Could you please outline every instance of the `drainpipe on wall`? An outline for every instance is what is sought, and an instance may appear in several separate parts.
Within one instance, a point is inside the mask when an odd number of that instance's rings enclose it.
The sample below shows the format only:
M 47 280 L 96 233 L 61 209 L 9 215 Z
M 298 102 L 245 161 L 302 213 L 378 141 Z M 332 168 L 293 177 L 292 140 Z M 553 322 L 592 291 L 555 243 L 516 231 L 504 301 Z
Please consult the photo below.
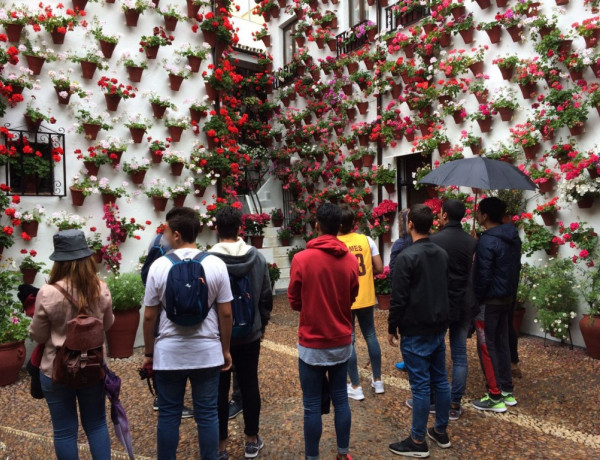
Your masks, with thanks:
M 382 34 L 381 33 L 381 12 L 379 4 L 379 0 L 377 0 L 376 4 L 377 12 L 377 25 L 378 35 Z M 377 144 L 377 164 L 381 165 L 383 160 L 382 155 L 382 148 L 379 142 Z M 382 258 L 385 267 L 384 244 L 382 238 L 379 238 L 378 247 L 379 245 L 379 252 Z M 377 106 L 376 113 L 378 120 L 381 114 L 382 96 L 380 93 L 377 98 Z M 380 204 L 382 200 L 382 190 L 383 188 L 381 184 L 378 184 L 377 189 L 377 203 Z

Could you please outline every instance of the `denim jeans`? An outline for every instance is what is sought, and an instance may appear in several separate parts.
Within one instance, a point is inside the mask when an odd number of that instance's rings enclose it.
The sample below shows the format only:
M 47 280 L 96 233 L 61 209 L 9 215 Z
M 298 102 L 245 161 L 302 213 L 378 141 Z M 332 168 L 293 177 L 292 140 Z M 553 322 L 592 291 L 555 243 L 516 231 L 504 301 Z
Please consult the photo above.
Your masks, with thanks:
M 413 400 L 411 437 L 419 442 L 425 440 L 430 406 L 430 388 L 434 389 L 436 413 L 435 428 L 440 433 L 445 433 L 449 420 L 450 398 L 450 389 L 445 364 L 445 332 L 436 335 L 420 336 L 401 336 L 401 350 L 408 371 Z
M 303 394 L 305 454 L 307 460 L 319 460 L 319 445 L 322 432 L 322 422 L 321 407 L 324 379 L 328 378 L 331 400 L 334 406 L 335 416 L 335 425 L 338 453 L 344 454 L 348 453 L 351 425 L 351 415 L 346 386 L 347 362 L 331 366 L 312 366 L 299 359 L 299 373 L 301 386 Z
M 454 404 L 460 404 L 461 400 L 465 393 L 468 370 L 467 347 L 466 342 L 470 325 L 469 322 L 455 322 L 450 325 L 449 332 L 449 336 L 452 364 L 451 402 Z
M 87 436 L 93 460 L 111 460 L 111 449 L 106 417 L 104 385 L 103 381 L 88 387 L 76 390 L 69 388 L 65 385 L 56 384 L 49 378 L 40 372 L 42 390 L 49 408 L 54 432 L 54 446 L 57 460 L 75 460 L 79 458 L 77 441 L 78 435 L 78 420 L 77 405 L 78 403 L 82 426 Z
M 374 318 L 374 307 L 356 309 L 352 311 L 353 321 L 352 344 L 352 353 L 348 363 L 348 373 L 353 386 L 358 386 L 360 383 L 355 346 L 355 323 L 357 318 L 362 333 L 367 345 L 374 379 L 381 379 L 381 350 L 375 329 Z
M 186 385 L 188 378 L 191 382 L 194 416 L 197 426 L 199 446 L 202 460 L 218 460 L 218 415 L 217 408 L 220 367 L 215 368 L 168 371 L 155 371 L 155 379 L 158 398 L 159 411 L 157 431 L 157 454 L 158 460 L 175 460 L 179 439 L 179 429 L 181 420 Z

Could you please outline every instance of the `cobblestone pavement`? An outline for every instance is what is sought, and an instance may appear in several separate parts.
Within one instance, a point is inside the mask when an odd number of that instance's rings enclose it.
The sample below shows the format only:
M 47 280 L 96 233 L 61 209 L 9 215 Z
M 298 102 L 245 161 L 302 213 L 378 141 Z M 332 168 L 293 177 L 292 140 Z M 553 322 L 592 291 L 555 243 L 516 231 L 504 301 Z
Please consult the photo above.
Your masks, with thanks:
M 600 423 L 596 406 L 600 384 L 600 362 L 586 357 L 583 351 L 551 343 L 547 348 L 540 338 L 526 337 L 521 339 L 520 348 L 524 377 L 515 381 L 515 395 L 520 403 L 506 414 L 490 415 L 477 412 L 467 403 L 483 394 L 484 387 L 473 338 L 468 344 L 470 370 L 468 379 L 466 412 L 458 422 L 452 422 L 448 430 L 454 447 L 443 451 L 430 444 L 431 458 L 442 459 L 484 458 L 489 459 L 600 459 Z M 262 398 L 261 433 L 266 445 L 259 458 L 277 460 L 299 460 L 303 458 L 302 405 L 297 371 L 296 342 L 297 314 L 290 310 L 285 296 L 277 296 L 271 326 L 261 351 L 260 378 Z M 386 312 L 376 311 L 376 324 L 383 354 L 383 370 L 386 392 L 376 396 L 369 389 L 370 376 L 366 346 L 359 333 L 357 348 L 366 400 L 360 402 L 351 401 L 352 417 L 351 454 L 357 460 L 398 458 L 387 451 L 387 445 L 406 436 L 410 427 L 411 413 L 404 403 L 410 395 L 407 375 L 393 368 L 400 352 L 387 344 Z M 0 389 L 0 439 L 8 448 L 0 454 L 0 458 L 44 460 L 53 458 L 51 422 L 45 402 L 33 400 L 28 393 L 28 379 L 24 371 L 18 383 Z M 155 458 L 156 413 L 152 410 L 152 399 L 145 382 L 138 380 L 137 371 L 142 359 L 142 351 L 138 349 L 132 358 L 112 361 L 108 364 L 123 380 L 122 400 L 130 420 L 136 459 Z M 182 420 L 178 459 L 199 459 L 194 419 Z M 241 415 L 230 423 L 230 457 L 234 460 L 243 458 L 243 419 Z M 335 437 L 332 414 L 324 417 L 324 429 L 321 444 L 321 458 L 335 458 Z M 126 458 L 110 427 L 115 459 Z M 91 459 L 81 431 L 81 459 Z

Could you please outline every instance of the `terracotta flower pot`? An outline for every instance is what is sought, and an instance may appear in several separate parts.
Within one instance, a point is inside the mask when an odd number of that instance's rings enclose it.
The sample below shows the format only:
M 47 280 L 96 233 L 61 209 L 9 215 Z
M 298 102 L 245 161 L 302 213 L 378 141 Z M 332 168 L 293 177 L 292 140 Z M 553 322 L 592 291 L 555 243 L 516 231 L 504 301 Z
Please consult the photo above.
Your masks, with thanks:
M 491 6 L 491 4 L 490 0 L 476 0 L 477 3 L 481 9 L 486 9 Z
M 171 198 L 173 198 L 173 205 L 176 207 L 183 207 L 184 205 L 184 203 L 187 197 L 187 194 L 178 194 L 180 195 L 175 195 Z
M 30 116 L 26 115 L 24 115 L 24 117 L 26 124 L 28 130 L 32 132 L 36 132 L 38 131 L 42 121 L 41 119 L 37 120 L 34 121 Z
M 94 176 L 98 176 L 100 165 L 94 164 L 96 163 L 84 161 L 84 165 L 89 175 Z
M 152 108 L 154 117 L 161 120 L 164 115 L 167 108 L 168 107 L 155 103 L 151 103 Z
M 72 187 L 70 187 L 71 196 L 72 198 L 72 202 L 73 206 L 82 206 L 84 202 L 86 197 L 82 191 L 81 190 L 77 190 Z
M 558 253 L 559 247 L 558 243 L 552 242 L 551 241 L 550 246 L 548 249 L 545 249 L 546 254 L 551 257 L 553 257 L 557 255 Z
M 143 67 L 128 66 L 127 69 L 128 74 L 130 82 L 140 82 L 141 80 L 144 69 Z
M 211 31 L 203 31 L 204 41 L 206 41 L 211 47 L 215 47 L 216 45 L 217 37 L 215 32 Z
M 264 236 L 260 235 L 253 235 L 251 236 L 250 237 L 251 245 L 255 247 L 257 249 L 262 249 L 264 240 Z
M 142 170 L 134 173 L 130 173 L 130 175 L 132 183 L 138 185 L 143 183 L 147 171 L 146 170 Z
M 591 194 L 585 194 L 581 199 L 577 201 L 577 204 L 580 209 L 588 209 L 592 207 L 593 206 L 595 197 Z
M 26 351 L 24 341 L 0 344 L 0 386 L 4 386 L 12 384 L 17 381 L 20 371 L 25 361 Z
M 33 237 L 37 237 L 38 232 L 39 224 L 36 220 L 28 222 L 23 222 L 21 223 L 21 227 L 22 231 L 26 233 L 33 238 Z
M 522 146 L 526 159 L 530 160 L 534 160 L 536 157 L 537 152 L 539 151 L 540 145 L 539 143 L 534 144 L 536 145 L 530 146 Z
M 581 122 L 573 126 L 574 127 L 569 127 L 569 129 L 571 136 L 577 136 L 582 135 L 585 131 L 585 123 Z
M 67 91 L 64 91 L 64 92 L 68 93 L 65 95 L 67 96 L 60 94 L 63 93 L 63 90 L 56 86 L 54 87 L 57 96 L 58 104 L 63 105 L 67 105 L 69 102 L 71 97 L 71 93 Z
M 548 211 L 550 212 L 545 212 L 540 214 L 546 226 L 553 226 L 556 222 L 557 216 L 557 212 L 555 211 Z
M 129 129 L 132 139 L 134 143 L 141 143 L 143 140 L 146 130 L 142 128 L 129 127 Z
M 512 118 L 514 113 L 514 109 L 503 107 L 501 107 L 497 109 L 502 121 L 509 122 Z
M 472 152 L 474 156 L 478 156 L 481 154 L 482 144 L 482 139 L 480 138 L 478 138 L 478 140 L 477 144 L 471 145 L 470 146 Z
M 595 359 L 600 359 L 600 317 L 598 316 L 592 317 L 586 313 L 580 321 L 579 325 L 586 347 L 586 351 L 587 355 Z
M 105 205 L 113 203 L 115 203 L 117 199 L 116 195 L 115 195 L 111 193 L 101 193 L 101 196 L 103 204 Z
M 206 187 L 198 184 L 194 184 L 195 196 L 199 197 L 203 197 L 205 193 L 206 189 Z
M 473 42 L 474 34 L 474 29 L 473 27 L 469 28 L 471 29 L 461 30 L 459 32 L 465 44 L 469 44 Z
M 188 18 L 191 18 L 195 19 L 199 11 L 201 5 L 199 4 L 195 4 L 193 0 L 187 0 L 187 12 Z
M 28 67 L 33 73 L 33 75 L 40 75 L 41 71 L 46 59 L 42 57 L 30 55 L 25 55 Z
M 178 22 L 178 18 L 176 17 L 168 16 L 164 16 L 164 20 L 165 28 L 167 31 L 171 32 L 175 30 Z
M 97 64 L 94 62 L 85 61 L 81 61 L 80 64 L 82 71 L 82 77 L 85 79 L 92 79 L 97 68 Z
M 112 326 L 106 333 L 108 345 L 108 353 L 111 358 L 127 358 L 133 355 L 133 348 L 140 319 L 140 311 L 138 307 L 134 309 L 125 311 L 114 311 L 114 322 Z
M 179 142 L 181 139 L 182 134 L 184 129 L 183 127 L 175 126 L 169 126 L 168 129 L 170 136 L 172 140 L 171 142 L 174 143 Z
M 96 264 L 98 264 L 102 263 L 102 251 L 100 250 L 96 250 L 92 256 Z
M 100 48 L 102 53 L 106 59 L 110 59 L 111 58 L 113 53 L 116 46 L 116 43 L 112 43 L 104 40 L 99 40 Z
M 373 163 L 374 159 L 374 155 L 370 154 L 368 154 L 362 156 L 362 166 L 365 167 L 371 167 Z
M 555 183 L 554 179 L 550 179 L 545 182 L 541 183 L 538 184 L 538 186 L 540 193 L 544 193 L 543 194 L 552 192 Z
M 510 66 L 512 67 L 499 67 L 502 77 L 505 80 L 510 80 L 512 77 L 514 73 L 514 66 Z
M 368 107 L 368 102 L 358 102 L 357 105 L 358 110 L 361 115 L 365 115 L 367 113 Z
M 88 0 L 72 0 L 73 8 L 75 10 L 83 11 L 85 8 L 88 2 Z
M 85 136 L 88 140 L 96 140 L 96 138 L 101 128 L 101 125 L 88 123 L 83 123 L 83 125 Z
M 64 42 L 66 35 L 66 29 L 64 33 L 61 33 L 56 27 L 54 30 L 50 32 L 50 34 L 52 38 L 52 40 L 55 45 L 59 45 L 64 44 Z
M 168 200 L 168 198 L 160 197 L 152 197 L 154 207 L 155 211 L 156 211 L 160 212 L 165 211 Z
M 4 24 L 4 28 L 9 42 L 15 43 L 20 41 L 21 33 L 24 27 L 24 25 L 18 24 Z
M 486 133 L 490 131 L 491 129 L 491 125 L 493 120 L 491 116 L 488 116 L 483 119 L 477 119 L 480 129 L 482 133 Z
M 496 25 L 490 29 L 486 30 L 486 34 L 487 33 L 491 43 L 494 44 L 499 42 L 501 37 L 502 28 L 500 25 Z
M 391 295 L 387 294 L 388 295 L 378 294 L 376 295 L 377 299 L 378 307 L 381 310 L 389 310 L 390 306 Z
M 33 284 L 35 280 L 38 270 L 30 268 L 21 268 L 20 270 L 22 274 L 24 284 Z
M 179 75 L 169 74 L 169 81 L 171 90 L 175 91 L 179 91 L 182 84 L 184 80 L 184 77 Z
M 508 2 L 508 0 L 496 0 L 497 7 L 501 8 L 506 6 Z
M 537 90 L 537 84 L 534 82 L 526 84 L 519 84 L 520 89 L 522 93 L 523 98 L 526 99 L 530 99 L 533 97 Z
M 128 27 L 135 27 L 137 26 L 140 13 L 136 11 L 133 9 L 128 9 L 124 11 L 124 12 L 126 24 Z
M 107 108 L 108 111 L 116 111 L 118 108 L 119 103 L 122 97 L 116 94 L 104 94 Z
M 187 56 L 188 63 L 190 67 L 191 72 L 195 73 L 199 72 L 200 67 L 202 62 L 202 58 L 195 56 Z
M 171 174 L 175 176 L 181 176 L 183 170 L 184 164 L 185 163 L 176 162 L 170 164 Z
M 109 150 L 108 154 L 109 158 L 111 161 L 113 166 L 120 164 L 123 153 L 123 151 L 119 151 L 111 152 Z
M 146 56 L 149 59 L 156 59 L 157 57 L 158 52 L 160 48 L 160 45 L 156 45 L 152 46 L 148 46 L 144 48 Z
M 515 42 L 520 42 L 522 38 L 522 34 L 523 30 L 521 26 L 517 25 L 509 27 L 507 27 L 507 31 L 511 37 L 514 43 Z
M 393 184 L 385 184 L 384 187 L 387 193 L 391 195 L 391 194 L 395 193 L 396 189 L 395 185 Z

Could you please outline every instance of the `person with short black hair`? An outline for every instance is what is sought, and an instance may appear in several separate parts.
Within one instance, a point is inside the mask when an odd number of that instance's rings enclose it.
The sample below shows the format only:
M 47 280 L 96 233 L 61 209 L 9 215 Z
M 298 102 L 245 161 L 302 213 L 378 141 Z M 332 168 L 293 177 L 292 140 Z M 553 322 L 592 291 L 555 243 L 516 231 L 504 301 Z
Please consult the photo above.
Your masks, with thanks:
M 319 445 L 322 432 L 322 403 L 324 396 L 329 395 L 334 405 L 338 460 L 352 460 L 348 454 L 350 441 L 351 415 L 346 384 L 348 364 L 352 349 L 352 305 L 359 291 L 358 263 L 344 243 L 337 238 L 341 220 L 341 212 L 338 206 L 327 202 L 318 208 L 316 230 L 319 236 L 307 243 L 306 249 L 296 254 L 292 261 L 288 297 L 292 309 L 300 312 L 298 334 L 299 376 L 303 394 L 305 455 L 306 460 L 319 459 Z
M 340 231 L 337 238 L 345 243 L 349 250 L 357 259 L 359 267 L 359 293 L 352 306 L 352 319 L 353 323 L 352 342 L 352 353 L 348 365 L 348 373 L 351 383 L 348 384 L 348 396 L 355 400 L 364 400 L 364 394 L 360 383 L 355 346 L 355 324 L 357 319 L 368 349 L 369 357 L 373 373 L 371 385 L 376 394 L 384 394 L 384 387 L 381 377 L 381 351 L 375 328 L 374 317 L 374 307 L 376 300 L 374 281 L 373 276 L 383 272 L 383 262 L 375 242 L 368 236 L 353 232 L 356 224 L 356 217 L 354 211 L 347 205 L 341 205 L 341 211 L 342 215 Z
M 475 296 L 480 306 L 479 312 L 474 321 L 477 335 L 478 351 L 483 372 L 486 380 L 487 394 L 482 398 L 473 402 L 475 409 L 496 412 L 506 412 L 506 406 L 513 406 L 517 404 L 513 391 L 509 337 L 510 318 L 517 291 L 521 265 L 521 243 L 517 228 L 510 223 L 502 224 L 507 205 L 497 197 L 492 197 L 481 200 L 477 213 L 478 223 L 486 229 L 478 239 L 473 272 Z
M 208 288 L 208 315 L 200 323 L 190 326 L 181 326 L 167 317 L 166 306 L 167 281 L 173 264 L 168 257 L 159 257 L 149 269 L 144 300 L 145 308 L 143 325 L 145 356 L 142 367 L 154 370 L 159 409 L 157 432 L 157 457 L 161 460 L 174 460 L 176 456 L 186 383 L 191 382 L 194 405 L 194 416 L 198 429 L 199 450 L 203 459 L 218 460 L 219 432 L 217 403 L 220 373 L 231 368 L 230 341 L 232 325 L 231 301 L 233 299 L 226 264 L 215 256 L 209 255 L 200 261 L 205 275 L 203 282 Z M 167 223 L 164 233 L 167 242 L 179 259 L 194 259 L 200 252 L 195 245 L 200 226 L 199 216 L 193 208 L 172 208 L 166 215 Z M 154 328 L 159 320 L 156 337 Z
M 413 243 L 398 255 L 392 283 L 392 294 L 388 320 L 388 342 L 396 348 L 399 334 L 401 338 L 400 346 L 409 376 L 412 393 L 413 409 L 411 435 L 401 442 L 390 444 L 389 450 L 398 455 L 413 457 L 425 457 L 429 455 L 426 435 L 440 447 L 447 448 L 451 446 L 447 431 L 450 403 L 450 389 L 445 366 L 445 337 L 448 326 L 449 310 L 447 277 L 448 255 L 442 248 L 430 241 L 429 234 L 434 218 L 433 212 L 429 207 L 420 204 L 411 206 L 408 216 L 408 227 Z M 431 388 L 435 396 L 436 415 L 434 427 L 427 429 Z
M 230 352 L 242 398 L 245 440 L 245 458 L 255 458 L 264 446 L 264 441 L 259 435 L 259 427 L 261 404 L 258 375 L 260 348 L 273 306 L 273 299 L 267 263 L 263 255 L 255 248 L 247 244 L 238 234 L 242 223 L 242 214 L 240 210 L 232 206 L 220 208 L 216 215 L 216 230 L 220 242 L 211 248 L 210 252 L 225 262 L 232 286 L 232 292 L 236 295 L 236 283 L 245 284 L 238 281 L 245 278 L 248 282 L 249 290 L 245 292 L 238 292 L 237 295 L 249 295 L 254 307 L 253 323 L 243 335 L 232 337 Z M 229 456 L 227 450 L 229 411 L 230 405 L 228 400 L 231 381 L 231 370 L 221 372 L 219 390 L 219 460 L 227 460 Z M 237 319 L 234 312 L 234 325 Z

